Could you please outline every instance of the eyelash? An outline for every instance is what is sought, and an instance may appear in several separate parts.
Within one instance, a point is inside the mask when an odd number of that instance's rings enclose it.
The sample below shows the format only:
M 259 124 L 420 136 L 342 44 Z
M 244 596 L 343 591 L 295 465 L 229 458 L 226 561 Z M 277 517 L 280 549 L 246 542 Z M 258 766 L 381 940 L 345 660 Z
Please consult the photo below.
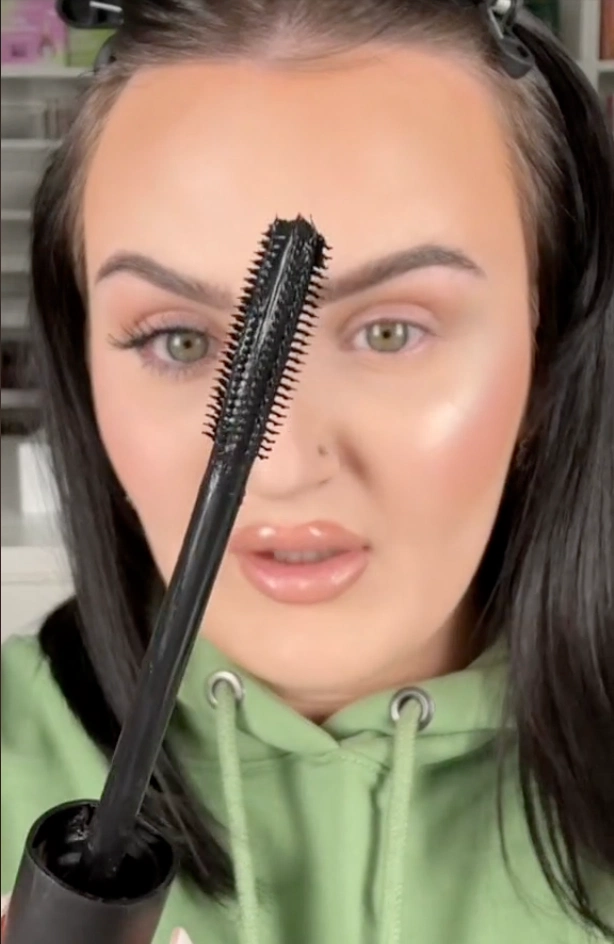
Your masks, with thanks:
M 147 358 L 145 352 L 160 338 L 180 334 L 189 333 L 206 338 L 210 344 L 221 346 L 209 332 L 200 330 L 184 324 L 175 324 L 154 329 L 153 330 L 141 327 L 126 329 L 121 338 L 109 337 L 109 344 L 120 350 L 133 350 L 138 352 L 143 365 L 163 375 L 170 375 L 176 379 L 180 379 L 203 369 L 204 365 L 215 360 L 217 350 L 212 356 L 208 355 L 192 364 L 181 365 L 178 361 L 165 362 L 159 359 Z M 419 333 L 421 337 L 416 343 L 408 345 L 397 352 L 370 352 L 382 356 L 397 356 L 404 353 L 411 353 L 434 333 L 423 325 L 400 318 L 379 318 L 364 324 L 351 335 L 353 341 L 372 326 L 388 322 L 392 324 L 405 324 L 410 331 Z M 368 348 L 349 347 L 351 351 L 369 352 Z
M 164 362 L 158 358 L 154 359 L 146 357 L 145 352 L 160 338 L 187 333 L 206 338 L 209 343 L 215 345 L 217 340 L 208 332 L 183 324 L 175 324 L 151 330 L 146 328 L 138 327 L 126 329 L 121 338 L 110 337 L 109 341 L 112 346 L 120 350 L 134 350 L 138 352 L 143 365 L 164 375 L 170 375 L 178 379 L 202 369 L 204 364 L 215 361 L 215 355 L 207 356 L 190 364 L 183 365 L 177 361 Z

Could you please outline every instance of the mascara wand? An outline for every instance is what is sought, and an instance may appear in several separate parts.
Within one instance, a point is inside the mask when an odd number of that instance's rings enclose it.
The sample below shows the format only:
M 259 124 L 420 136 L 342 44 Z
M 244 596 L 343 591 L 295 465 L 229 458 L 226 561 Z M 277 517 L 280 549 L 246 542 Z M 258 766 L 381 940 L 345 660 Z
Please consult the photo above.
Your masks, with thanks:
M 213 447 L 174 572 L 160 610 L 140 671 L 135 697 L 120 734 L 100 801 L 69 804 L 52 810 L 35 824 L 28 839 L 10 907 L 4 944 L 84 944 L 151 944 L 176 867 L 173 851 L 140 817 L 141 808 L 175 704 L 180 686 L 255 460 L 269 455 L 298 375 L 314 324 L 319 291 L 327 260 L 325 240 L 308 221 L 300 216 L 292 222 L 276 219 L 267 231 L 245 287 L 224 354 L 206 428 Z

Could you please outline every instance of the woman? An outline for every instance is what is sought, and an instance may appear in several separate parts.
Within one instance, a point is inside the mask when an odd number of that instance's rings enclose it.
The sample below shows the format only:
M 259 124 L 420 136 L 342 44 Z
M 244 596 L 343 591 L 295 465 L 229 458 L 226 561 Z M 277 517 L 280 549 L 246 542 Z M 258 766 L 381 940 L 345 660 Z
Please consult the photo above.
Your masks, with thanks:
M 145 812 L 177 845 L 183 864 L 158 932 L 161 943 L 181 924 L 196 944 L 364 944 L 418 940 L 434 944 L 540 944 L 614 938 L 614 595 L 614 455 L 614 156 L 597 98 L 560 45 L 528 15 L 520 14 L 513 37 L 500 0 L 276 0 L 136 0 L 127 5 L 113 63 L 100 71 L 36 198 L 32 257 L 40 373 L 77 594 L 44 624 L 38 638 L 9 643 L 3 657 L 3 763 L 2 890 L 10 891 L 28 828 L 39 813 L 67 799 L 98 796 L 163 585 L 170 577 L 207 457 L 201 426 L 228 320 L 259 237 L 274 216 L 310 215 L 334 249 L 318 327 L 288 417 L 269 460 L 257 462 L 194 654 Z M 237 817 L 247 815 L 249 846 L 237 841 Z M 525 50 L 535 65 L 515 70 Z

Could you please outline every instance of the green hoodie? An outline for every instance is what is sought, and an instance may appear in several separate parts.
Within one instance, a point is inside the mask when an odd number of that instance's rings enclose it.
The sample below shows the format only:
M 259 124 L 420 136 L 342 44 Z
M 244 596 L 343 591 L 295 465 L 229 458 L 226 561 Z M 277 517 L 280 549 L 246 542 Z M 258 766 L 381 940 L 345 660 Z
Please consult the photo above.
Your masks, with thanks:
M 390 710 L 394 692 L 375 695 L 345 708 L 320 727 L 302 718 L 252 678 L 233 668 L 208 642 L 198 641 L 181 693 L 188 723 L 175 733 L 181 758 L 213 816 L 228 829 L 240 893 L 229 905 L 216 905 L 181 879 L 174 884 L 155 944 L 168 944 L 173 928 L 183 926 L 195 944 L 529 944 L 581 944 L 593 939 L 562 913 L 546 885 L 529 842 L 522 807 L 511 777 L 506 789 L 504 817 L 512 877 L 506 869 L 500 847 L 495 800 L 496 780 L 493 741 L 499 718 L 506 666 L 501 653 L 489 652 L 464 671 L 423 683 L 426 704 L 409 700 L 394 721 Z M 12 887 L 28 828 L 42 812 L 66 800 L 99 797 L 105 774 L 106 762 L 75 719 L 52 678 L 35 639 L 14 639 L 4 646 L 2 672 L 2 894 Z M 239 704 L 225 684 L 216 686 L 217 709 L 210 704 L 207 693 L 211 673 L 225 670 L 239 674 L 245 691 Z M 421 730 L 420 720 L 429 703 L 434 715 Z

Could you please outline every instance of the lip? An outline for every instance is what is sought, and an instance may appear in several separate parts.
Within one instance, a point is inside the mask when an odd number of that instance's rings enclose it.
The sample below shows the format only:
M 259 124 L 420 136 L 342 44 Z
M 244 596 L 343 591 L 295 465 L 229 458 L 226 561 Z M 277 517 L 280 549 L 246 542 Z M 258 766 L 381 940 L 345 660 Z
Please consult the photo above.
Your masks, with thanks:
M 259 525 L 241 529 L 231 541 L 230 548 L 236 555 L 243 574 L 256 589 L 277 602 L 292 604 L 315 604 L 332 600 L 339 596 L 358 580 L 368 565 L 370 553 L 367 543 L 358 535 L 333 522 L 314 521 L 294 527 L 281 527 L 270 525 Z M 319 562 L 299 564 L 285 564 L 267 556 L 276 551 L 324 552 L 337 551 L 334 556 Z

